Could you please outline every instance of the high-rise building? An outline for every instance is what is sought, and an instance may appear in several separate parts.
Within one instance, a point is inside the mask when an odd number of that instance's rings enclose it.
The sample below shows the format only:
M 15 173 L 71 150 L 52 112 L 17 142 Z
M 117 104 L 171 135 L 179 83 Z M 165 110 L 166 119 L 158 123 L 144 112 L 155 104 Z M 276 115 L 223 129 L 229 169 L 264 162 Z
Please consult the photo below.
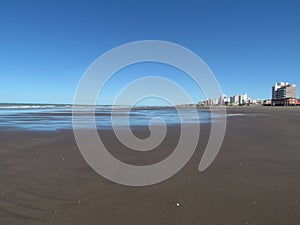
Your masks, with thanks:
M 228 105 L 228 104 L 230 101 L 230 99 L 224 94 L 223 93 L 220 97 L 219 101 L 219 105 Z
M 239 105 L 243 105 L 247 104 L 248 100 L 248 96 L 246 92 L 245 94 L 243 94 L 239 95 Z
M 290 84 L 286 82 L 277 82 L 272 88 L 272 105 L 295 105 L 297 101 L 297 88 L 295 84 Z
M 291 98 L 297 98 L 297 89 L 295 84 L 290 84 L 286 82 L 277 82 L 272 88 L 272 99 L 276 99 Z

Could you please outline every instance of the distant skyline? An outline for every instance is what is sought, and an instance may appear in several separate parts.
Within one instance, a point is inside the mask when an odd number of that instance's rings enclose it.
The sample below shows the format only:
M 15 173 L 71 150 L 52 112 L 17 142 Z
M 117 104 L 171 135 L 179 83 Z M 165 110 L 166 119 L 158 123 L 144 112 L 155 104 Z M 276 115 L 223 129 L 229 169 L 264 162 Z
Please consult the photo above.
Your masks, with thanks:
M 125 43 L 142 40 L 161 40 L 173 42 L 188 48 L 201 57 L 212 70 L 219 82 L 224 93 L 229 96 L 239 93 L 247 93 L 252 98 L 271 99 L 271 88 L 276 82 L 283 81 L 297 84 L 299 94 L 300 78 L 300 1 L 261 1 L 257 0 L 229 1 L 132 1 L 64 1 L 1 1 L 0 14 L 0 26 L 1 30 L 0 41 L 0 103 L 72 103 L 76 88 L 84 72 L 94 60 L 109 50 Z M 101 94 L 100 104 L 111 104 L 116 94 L 125 85 L 132 80 L 145 76 L 163 76 L 176 82 L 186 89 L 195 103 L 205 98 L 193 81 L 183 73 L 175 68 L 155 63 L 143 63 L 120 70 L 109 82 Z M 146 104 L 160 104 L 153 99 L 146 102 Z

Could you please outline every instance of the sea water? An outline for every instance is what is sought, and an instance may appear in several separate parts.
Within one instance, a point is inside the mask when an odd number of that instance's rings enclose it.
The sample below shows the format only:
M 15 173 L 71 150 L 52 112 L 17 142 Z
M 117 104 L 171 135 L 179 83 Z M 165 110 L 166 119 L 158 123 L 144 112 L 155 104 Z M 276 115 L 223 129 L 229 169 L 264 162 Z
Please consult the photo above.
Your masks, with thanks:
M 182 118 L 184 118 L 184 123 L 210 123 L 212 117 L 221 117 L 217 114 L 212 114 L 208 111 L 186 107 L 179 110 L 173 107 L 139 107 L 117 106 L 95 106 L 95 116 L 94 118 L 97 129 L 104 129 L 111 128 L 112 124 L 112 117 L 114 121 L 114 125 L 122 127 L 127 125 L 129 120 L 129 126 L 148 126 L 149 123 L 154 124 L 157 122 L 160 125 L 162 120 L 166 125 L 177 125 L 182 123 Z M 39 104 L 0 104 L 0 129 L 3 130 L 7 129 L 44 130 L 49 130 L 72 129 L 72 113 L 73 105 Z M 81 116 L 77 117 L 83 121 L 86 119 L 84 113 Z M 87 109 L 82 105 L 82 112 L 83 112 Z M 160 120 L 154 120 L 158 118 Z

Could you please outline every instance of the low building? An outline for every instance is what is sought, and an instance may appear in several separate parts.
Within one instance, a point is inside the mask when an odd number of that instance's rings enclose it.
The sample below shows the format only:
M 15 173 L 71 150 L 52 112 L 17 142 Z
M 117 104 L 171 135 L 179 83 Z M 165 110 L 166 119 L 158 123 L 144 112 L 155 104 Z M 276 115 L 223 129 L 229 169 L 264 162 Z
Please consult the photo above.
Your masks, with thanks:
M 263 106 L 271 106 L 272 104 L 272 100 L 270 99 L 265 100 L 263 102 Z

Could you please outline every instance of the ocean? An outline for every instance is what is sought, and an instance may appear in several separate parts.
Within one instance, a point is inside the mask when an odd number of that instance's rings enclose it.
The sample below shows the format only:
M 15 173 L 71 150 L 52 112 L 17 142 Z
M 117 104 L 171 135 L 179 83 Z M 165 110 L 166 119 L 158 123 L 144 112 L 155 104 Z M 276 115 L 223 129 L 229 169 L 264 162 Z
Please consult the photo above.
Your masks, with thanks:
M 118 106 L 104 105 L 102 106 L 96 106 L 95 115 L 95 121 L 98 129 L 102 129 L 111 128 L 112 124 L 112 117 L 114 120 L 114 124 L 121 127 L 126 125 L 127 121 L 127 117 L 131 126 L 147 126 L 151 120 L 153 125 L 160 122 L 154 118 L 160 118 L 167 125 L 175 125 L 183 123 L 179 118 L 184 118 L 184 123 L 210 123 L 211 119 L 211 115 L 210 112 L 203 109 L 196 109 L 196 115 L 194 110 L 188 107 L 184 108 L 180 108 L 180 113 L 173 107 L 137 107 L 131 108 L 127 106 Z M 17 130 L 19 129 L 24 130 L 50 130 L 72 129 L 72 105 L 42 104 L 0 104 L 0 129 Z M 215 117 L 221 117 L 217 114 L 211 114 Z M 83 113 L 86 107 L 82 107 Z

